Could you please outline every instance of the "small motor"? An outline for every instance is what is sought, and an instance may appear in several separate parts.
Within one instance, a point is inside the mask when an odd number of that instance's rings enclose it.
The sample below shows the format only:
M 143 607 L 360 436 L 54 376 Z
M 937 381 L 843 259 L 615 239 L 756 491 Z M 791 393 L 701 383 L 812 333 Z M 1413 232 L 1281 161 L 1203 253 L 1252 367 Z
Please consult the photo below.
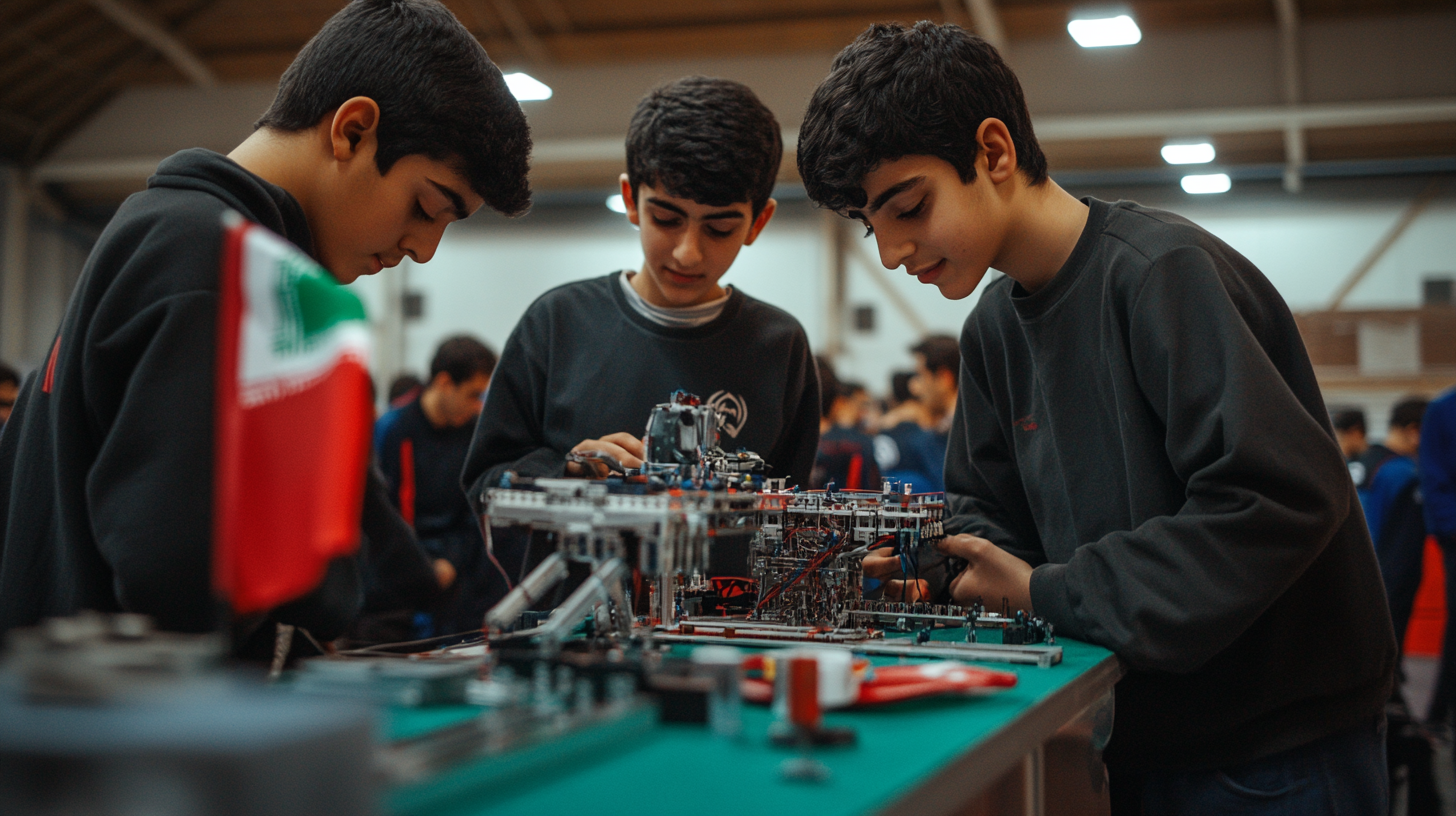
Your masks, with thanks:
M 705 455 L 718 447 L 721 418 L 718 412 L 695 395 L 680 390 L 673 393 L 669 402 L 655 406 L 649 417 L 646 429 L 647 444 L 646 461 L 643 470 L 648 473 L 675 470 L 684 465 L 701 465 Z

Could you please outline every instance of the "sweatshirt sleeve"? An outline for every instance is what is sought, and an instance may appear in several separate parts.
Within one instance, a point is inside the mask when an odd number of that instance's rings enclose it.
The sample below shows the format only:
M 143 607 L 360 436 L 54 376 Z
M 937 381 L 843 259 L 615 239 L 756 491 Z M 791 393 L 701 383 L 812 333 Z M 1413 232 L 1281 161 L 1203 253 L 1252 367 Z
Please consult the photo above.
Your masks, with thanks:
M 378 468 L 370 467 L 364 497 L 362 524 L 364 534 L 362 543 L 364 576 L 364 611 L 369 612 L 403 609 L 421 609 L 432 603 L 442 594 L 430 559 L 418 542 L 413 530 L 392 505 L 388 488 Z
M 1422 422 L 1420 445 L 1420 479 L 1428 528 L 1432 533 L 1449 536 L 1456 535 L 1456 391 L 1449 391 L 1431 403 Z
M 970 322 L 962 341 L 962 362 L 957 402 L 948 439 L 944 470 L 947 510 L 946 535 L 970 534 L 986 539 L 1034 566 L 1047 561 L 1031 515 L 1015 457 L 990 396 L 986 367 L 976 323 Z
M 801 329 L 796 334 L 793 354 L 795 361 L 789 370 L 785 397 L 783 430 L 773 450 L 764 458 L 775 467 L 767 474 L 773 478 L 788 478 L 790 484 L 809 486 L 819 440 L 819 385 L 817 372 L 806 336 Z
M 218 298 L 216 292 L 187 292 L 157 300 L 103 336 L 80 338 L 89 415 L 95 425 L 99 446 L 85 486 L 93 534 L 100 553 L 109 566 L 115 595 L 124 610 L 153 616 L 160 628 L 175 631 L 209 631 L 221 623 L 212 593 L 211 550 L 214 359 Z M 137 252 L 131 262 L 157 261 L 165 276 L 166 259 Z
M 62 343 L 78 342 L 86 427 L 76 429 L 88 438 L 62 440 L 63 445 L 95 445 L 84 489 L 94 541 L 109 570 L 114 593 L 122 609 L 151 615 L 163 630 L 205 632 L 223 625 L 212 582 L 212 532 L 215 363 L 217 330 L 220 223 L 216 212 L 199 209 L 187 218 L 148 222 L 98 245 L 90 274 L 114 274 L 88 326 L 63 327 Z M 321 637 L 331 637 L 352 622 L 361 601 L 357 558 L 349 556 L 331 561 L 323 581 L 313 592 L 272 611 L 274 620 L 308 627 Z
M 496 485 L 506 471 L 533 477 L 559 477 L 565 474 L 565 451 L 553 450 L 545 437 L 544 422 L 548 383 L 546 364 L 540 352 L 550 334 L 549 321 L 537 303 L 525 315 L 507 340 L 492 378 L 465 461 L 461 482 L 471 506 L 477 513 L 481 512 L 481 496 L 485 488 Z
M 1152 518 L 1131 530 L 1115 532 L 1078 547 L 1068 563 L 1037 566 L 1030 582 L 1034 608 L 1062 633 L 1109 647 L 1137 668 L 1176 672 L 1193 672 L 1242 634 L 1314 562 L 1352 511 L 1352 491 L 1340 452 L 1328 431 L 1294 395 L 1234 300 L 1249 283 L 1232 276 L 1225 282 L 1212 257 L 1203 249 L 1183 246 L 1154 261 L 1129 315 L 1129 351 L 1140 389 L 1163 424 L 1168 462 L 1185 487 L 1186 500 L 1176 514 Z M 1290 322 L 1286 313 L 1265 313 L 1255 326 Z M 1246 309 L 1272 308 L 1255 297 L 1240 297 Z

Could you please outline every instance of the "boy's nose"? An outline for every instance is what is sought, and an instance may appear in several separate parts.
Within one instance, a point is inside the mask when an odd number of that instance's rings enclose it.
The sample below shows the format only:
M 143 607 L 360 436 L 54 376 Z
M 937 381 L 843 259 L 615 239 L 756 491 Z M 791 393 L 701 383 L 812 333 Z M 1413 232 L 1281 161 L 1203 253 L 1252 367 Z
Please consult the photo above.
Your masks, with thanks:
M 682 267 L 692 267 L 702 260 L 702 256 L 699 244 L 699 240 L 695 232 L 691 230 L 687 230 L 674 251 L 674 258 Z
M 882 235 L 878 230 L 875 235 L 882 265 L 887 269 L 893 270 L 903 265 L 914 252 L 914 243 L 907 241 L 896 241 L 889 237 Z
M 437 229 L 431 229 L 419 232 L 407 232 L 399 244 L 401 251 L 417 263 L 423 264 L 431 260 L 437 249 L 443 233 L 443 226 Z

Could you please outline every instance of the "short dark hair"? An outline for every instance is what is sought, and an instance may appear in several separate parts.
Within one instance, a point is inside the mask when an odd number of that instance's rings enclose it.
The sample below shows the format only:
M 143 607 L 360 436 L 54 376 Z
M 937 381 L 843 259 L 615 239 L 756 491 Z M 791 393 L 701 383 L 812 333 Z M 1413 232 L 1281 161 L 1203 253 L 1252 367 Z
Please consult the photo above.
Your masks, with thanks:
M 527 176 L 532 141 L 525 116 L 499 71 L 476 40 L 438 0 L 354 0 L 326 22 L 320 31 L 305 45 L 281 77 L 276 98 L 255 125 L 292 133 L 311 128 L 349 99 L 360 95 L 374 100 L 380 109 L 376 163 L 382 176 L 402 157 L 419 154 L 454 165 L 491 208 L 510 216 L 529 209 L 531 193 Z
M 409 373 L 400 373 L 390 383 L 387 390 L 386 401 L 391 404 L 403 397 L 422 388 L 424 384 L 417 375 Z
M 18 372 L 12 367 L 0 361 L 0 384 L 13 383 L 18 387 L 20 384 L 20 377 Z
M 1398 402 L 1392 407 L 1389 424 L 1392 428 L 1420 427 L 1429 401 L 1422 397 L 1407 397 Z
M 914 371 L 894 372 L 891 378 L 891 398 L 894 404 L 901 404 L 914 398 L 909 385 L 915 375 Z
M 819 381 L 820 395 L 821 419 L 829 416 L 835 400 L 841 393 L 841 386 L 831 361 L 823 355 L 816 355 L 815 360 Z
M 958 342 L 950 335 L 931 335 L 926 337 L 919 343 L 911 347 L 910 352 L 923 356 L 927 369 L 934 373 L 944 370 L 950 371 L 952 375 L 958 377 L 960 368 L 960 354 Z
M 781 129 L 773 114 L 745 84 L 726 79 L 690 76 L 656 87 L 640 100 L 629 125 L 626 148 L 628 178 L 635 197 L 642 184 L 662 188 L 666 193 L 710 206 L 726 206 L 745 201 L 750 203 L 755 217 L 762 212 L 772 194 L 783 152 Z
M 1019 80 L 991 44 L 959 27 L 922 21 L 909 28 L 899 24 L 874 24 L 836 56 L 830 72 L 814 92 L 800 130 L 797 152 L 798 169 L 810 199 L 837 211 L 866 206 L 863 178 L 880 163 L 914 155 L 935 156 L 954 166 L 964 184 L 973 182 L 979 146 L 976 135 L 981 122 L 994 117 L 1005 123 L 1014 144 L 1019 170 L 1033 186 L 1047 180 L 1047 162 L 1037 141 Z
M 1332 416 L 1332 423 L 1335 430 L 1342 432 L 1357 430 L 1363 434 L 1367 433 L 1367 427 L 1365 413 L 1362 409 L 1355 408 L 1337 409 Z
M 475 338 L 468 335 L 458 335 L 445 339 L 437 349 L 430 365 L 430 380 L 433 381 L 440 372 L 446 373 L 454 384 L 460 384 L 479 374 L 491 376 L 497 363 L 497 355 L 487 346 Z

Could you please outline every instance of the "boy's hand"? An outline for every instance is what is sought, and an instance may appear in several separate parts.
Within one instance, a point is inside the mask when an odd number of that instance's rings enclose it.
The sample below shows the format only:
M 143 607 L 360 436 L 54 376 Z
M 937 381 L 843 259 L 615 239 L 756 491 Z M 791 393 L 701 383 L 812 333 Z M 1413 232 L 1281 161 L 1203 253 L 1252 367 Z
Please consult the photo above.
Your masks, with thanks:
M 642 467 L 645 447 L 643 440 L 624 432 L 618 432 L 599 439 L 582 441 L 572 449 L 571 453 L 579 453 L 591 451 L 602 453 L 610 456 L 625 467 L 638 468 Z M 566 466 L 566 475 L 576 477 L 605 478 L 609 473 L 609 469 L 605 462 L 579 462 L 569 461 Z
M 862 560 L 862 569 L 865 576 L 886 581 L 884 595 L 885 599 L 907 602 L 929 601 L 929 582 L 925 580 L 908 581 L 900 579 L 890 579 L 890 576 L 901 575 L 901 564 L 899 556 L 895 554 L 893 548 L 886 547 L 873 551 Z
M 454 582 L 457 576 L 457 572 L 452 563 L 444 559 L 435 559 L 433 562 L 433 568 L 437 582 L 441 589 L 448 589 Z
M 936 546 L 940 551 L 966 560 L 970 563 L 963 572 L 952 580 L 950 588 L 954 603 L 968 605 L 980 597 L 988 609 L 998 609 L 1003 597 L 1007 599 L 1012 610 L 1025 610 L 1029 615 L 1033 612 L 1030 590 L 1031 565 L 1005 551 L 986 539 L 966 534 L 946 537 Z

